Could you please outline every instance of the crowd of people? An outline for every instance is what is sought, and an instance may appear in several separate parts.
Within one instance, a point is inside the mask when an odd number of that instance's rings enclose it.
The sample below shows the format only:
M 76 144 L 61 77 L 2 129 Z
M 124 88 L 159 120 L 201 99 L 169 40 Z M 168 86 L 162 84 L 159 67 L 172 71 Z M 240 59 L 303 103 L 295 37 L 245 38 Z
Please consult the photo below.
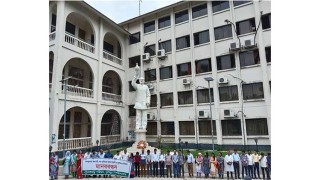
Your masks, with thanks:
M 226 155 L 223 157 L 220 151 L 216 157 L 213 152 L 210 156 L 207 151 L 203 156 L 200 152 L 195 158 L 188 149 L 186 154 L 184 155 L 181 150 L 176 150 L 164 152 L 160 149 L 158 153 L 156 148 L 152 153 L 148 150 L 145 152 L 143 148 L 140 153 L 138 152 L 129 154 L 125 148 L 122 154 L 118 150 L 114 156 L 109 149 L 105 152 L 101 148 L 99 152 L 92 150 L 92 152 L 87 151 L 84 155 L 80 149 L 78 153 L 75 149 L 72 154 L 68 150 L 63 159 L 63 173 L 66 179 L 71 175 L 74 178 L 82 179 L 84 177 L 90 177 L 87 175 L 83 177 L 81 170 L 81 158 L 107 158 L 130 161 L 132 163 L 130 175 L 131 178 L 138 177 L 151 177 L 184 178 L 186 167 L 189 177 L 194 177 L 194 167 L 195 165 L 196 178 L 202 178 L 204 173 L 204 178 L 208 178 L 210 177 L 223 179 L 226 172 L 227 176 L 227 179 L 243 179 L 247 178 L 254 179 L 261 179 L 260 170 L 261 169 L 263 179 L 270 179 L 271 169 L 271 152 L 266 157 L 263 152 L 259 154 L 255 150 L 253 155 L 250 150 L 239 153 L 236 149 L 228 151 Z M 53 152 L 50 158 L 50 175 L 51 179 L 58 179 L 59 163 L 59 157 Z M 90 175 L 97 178 L 102 177 L 108 178 L 112 176 L 110 175 Z M 241 166 L 241 176 L 240 178 L 240 168 Z

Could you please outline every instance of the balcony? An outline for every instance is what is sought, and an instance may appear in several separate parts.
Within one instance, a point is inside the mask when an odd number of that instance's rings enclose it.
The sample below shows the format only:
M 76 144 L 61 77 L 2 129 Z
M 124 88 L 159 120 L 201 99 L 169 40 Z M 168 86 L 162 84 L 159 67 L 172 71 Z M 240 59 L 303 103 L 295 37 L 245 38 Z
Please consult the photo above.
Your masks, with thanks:
M 95 48 L 94 47 L 94 46 L 79 39 L 73 36 L 73 35 L 66 32 L 65 35 L 65 42 L 69 43 L 80 48 L 92 53 L 94 53 Z
M 93 144 L 91 144 L 91 139 L 93 138 L 89 137 L 84 137 L 86 138 L 80 138 L 66 139 L 65 142 L 65 150 L 75 149 L 80 148 L 84 148 L 89 147 Z M 63 139 L 59 139 L 58 142 L 58 150 L 63 150 Z
M 108 52 L 104 50 L 103 51 L 103 57 L 106 59 L 116 63 L 120 65 L 122 65 L 122 59 L 119 58 L 109 52 Z
M 80 87 L 69 85 L 67 85 L 67 95 L 76 96 L 84 97 L 89 98 L 93 98 L 93 91 L 92 89 L 88 89 L 86 88 Z M 62 89 L 62 94 L 64 94 L 64 89 Z
M 101 145 L 106 145 L 114 143 L 120 142 L 120 135 L 110 135 L 106 136 L 101 136 L 100 141 Z
M 114 94 L 103 92 L 102 93 L 102 99 L 108 101 L 120 102 L 122 98 L 122 97 L 123 96 Z

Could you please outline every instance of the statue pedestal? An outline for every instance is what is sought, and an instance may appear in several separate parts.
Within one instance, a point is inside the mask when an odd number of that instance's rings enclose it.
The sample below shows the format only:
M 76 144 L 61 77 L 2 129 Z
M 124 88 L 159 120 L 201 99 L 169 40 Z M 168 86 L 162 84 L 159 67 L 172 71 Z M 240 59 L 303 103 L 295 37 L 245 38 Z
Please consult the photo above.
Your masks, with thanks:
M 141 149 L 144 148 L 144 150 L 145 154 L 147 150 L 150 150 L 150 152 L 153 152 L 156 148 L 149 146 L 146 140 L 146 134 L 147 130 L 143 129 L 137 129 L 136 131 L 135 129 L 135 134 L 136 138 L 135 143 L 131 146 L 133 147 L 127 148 L 127 152 L 129 153 L 133 153 L 135 156 L 136 152 L 137 152 L 141 153 Z

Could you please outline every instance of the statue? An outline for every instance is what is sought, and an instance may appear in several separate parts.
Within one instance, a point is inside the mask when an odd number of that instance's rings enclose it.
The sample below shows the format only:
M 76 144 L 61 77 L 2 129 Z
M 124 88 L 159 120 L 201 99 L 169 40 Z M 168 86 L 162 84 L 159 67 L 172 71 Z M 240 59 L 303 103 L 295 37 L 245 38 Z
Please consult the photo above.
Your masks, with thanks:
M 139 78 L 139 83 L 141 84 L 136 84 L 136 80 L 138 79 L 139 75 L 140 68 L 139 68 L 138 64 L 136 64 L 135 71 L 136 73 L 132 80 L 131 84 L 136 91 L 136 100 L 134 108 L 136 109 L 136 127 L 137 131 L 139 129 L 145 130 L 147 125 L 147 109 L 149 109 L 150 103 L 150 92 L 148 86 L 144 84 L 144 78 L 142 77 Z

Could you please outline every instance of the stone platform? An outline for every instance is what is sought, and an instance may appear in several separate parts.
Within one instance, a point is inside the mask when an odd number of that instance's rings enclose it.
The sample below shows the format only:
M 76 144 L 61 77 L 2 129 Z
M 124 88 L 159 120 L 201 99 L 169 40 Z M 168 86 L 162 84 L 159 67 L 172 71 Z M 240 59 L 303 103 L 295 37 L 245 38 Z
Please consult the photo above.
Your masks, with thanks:
M 136 139 L 135 143 L 133 143 L 132 147 L 126 149 L 129 154 L 132 153 L 135 155 L 137 151 L 138 152 L 141 153 L 142 148 L 144 148 L 144 151 L 146 154 L 147 150 L 150 150 L 150 154 L 152 154 L 154 151 L 154 149 L 157 149 L 157 152 L 159 152 L 158 149 L 148 145 L 148 143 L 146 141 L 146 134 L 147 130 L 143 129 L 136 129 L 135 131 L 136 135 Z M 124 152 L 122 151 L 121 151 L 120 154 Z

